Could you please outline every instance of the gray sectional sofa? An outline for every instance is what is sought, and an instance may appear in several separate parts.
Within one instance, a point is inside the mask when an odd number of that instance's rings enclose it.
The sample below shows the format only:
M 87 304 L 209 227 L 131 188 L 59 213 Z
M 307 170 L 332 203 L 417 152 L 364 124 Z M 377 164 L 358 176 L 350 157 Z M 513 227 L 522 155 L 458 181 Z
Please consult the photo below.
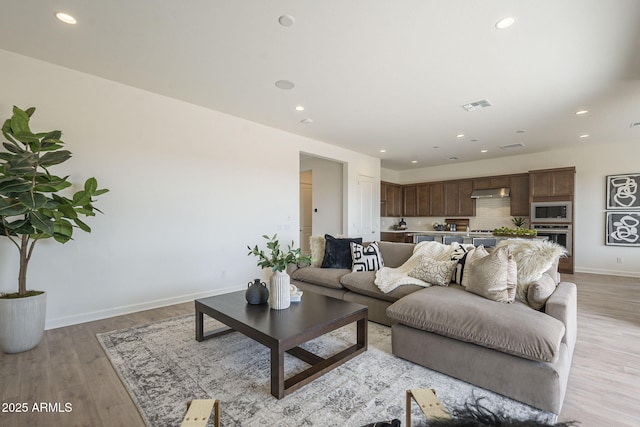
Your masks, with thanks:
M 353 272 L 349 269 L 325 268 L 310 266 L 299 268 L 292 266 L 289 270 L 292 283 L 305 291 L 314 292 L 365 305 L 369 307 L 369 320 L 392 327 L 392 350 L 394 355 L 520 401 L 537 408 L 559 414 L 563 403 L 577 333 L 575 284 L 560 281 L 556 260 L 551 269 L 544 274 L 552 278 L 554 288 L 542 308 L 537 310 L 518 300 L 511 304 L 497 302 L 469 292 L 459 285 L 435 286 L 403 285 L 386 294 L 374 284 L 376 271 Z M 379 242 L 379 248 L 385 267 L 398 268 L 412 256 L 415 245 L 406 243 Z

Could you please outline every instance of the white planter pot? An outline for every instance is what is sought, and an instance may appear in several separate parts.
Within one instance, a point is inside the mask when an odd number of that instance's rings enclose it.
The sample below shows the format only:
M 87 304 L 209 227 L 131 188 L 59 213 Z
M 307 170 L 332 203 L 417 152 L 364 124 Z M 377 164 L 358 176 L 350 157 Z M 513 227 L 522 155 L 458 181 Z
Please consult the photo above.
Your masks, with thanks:
M 11 299 L 0 299 L 0 348 L 6 353 L 17 353 L 29 350 L 37 346 L 43 336 L 45 324 L 46 312 L 46 292 L 42 294 L 30 297 Z
M 275 271 L 270 280 L 269 299 L 269 304 L 271 309 L 279 310 L 289 308 L 290 304 L 290 276 L 285 272 L 281 272 Z

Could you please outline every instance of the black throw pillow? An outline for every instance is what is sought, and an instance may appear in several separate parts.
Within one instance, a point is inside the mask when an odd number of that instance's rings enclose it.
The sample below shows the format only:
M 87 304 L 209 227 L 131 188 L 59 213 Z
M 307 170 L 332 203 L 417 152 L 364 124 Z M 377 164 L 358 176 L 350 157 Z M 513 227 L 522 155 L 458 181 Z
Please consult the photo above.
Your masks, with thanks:
M 325 244 L 325 252 L 321 268 L 350 269 L 352 268 L 352 259 L 350 247 L 351 242 L 362 244 L 362 238 L 336 238 L 325 233 L 326 246 Z

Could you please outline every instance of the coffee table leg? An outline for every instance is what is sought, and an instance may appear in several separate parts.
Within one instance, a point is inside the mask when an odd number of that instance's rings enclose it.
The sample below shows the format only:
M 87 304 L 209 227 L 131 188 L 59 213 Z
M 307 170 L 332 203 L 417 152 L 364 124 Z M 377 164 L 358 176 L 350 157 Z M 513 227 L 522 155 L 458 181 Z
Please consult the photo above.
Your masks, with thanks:
M 203 312 L 198 310 L 196 307 L 196 340 L 199 342 L 203 341 Z
M 365 351 L 367 350 L 368 346 L 368 327 L 367 329 L 368 316 L 357 321 L 357 343 L 359 346 L 363 346 Z
M 271 394 L 275 397 L 279 399 L 283 398 L 285 394 L 284 385 L 284 351 L 277 346 L 271 349 Z

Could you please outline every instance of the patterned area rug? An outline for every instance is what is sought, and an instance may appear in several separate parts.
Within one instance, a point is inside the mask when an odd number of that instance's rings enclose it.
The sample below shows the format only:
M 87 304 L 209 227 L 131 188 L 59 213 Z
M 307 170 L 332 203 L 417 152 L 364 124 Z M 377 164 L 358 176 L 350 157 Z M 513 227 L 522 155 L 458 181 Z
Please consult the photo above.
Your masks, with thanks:
M 376 421 L 398 418 L 405 424 L 406 390 L 410 388 L 433 388 L 447 409 L 461 408 L 466 401 L 483 398 L 482 404 L 490 409 L 520 419 L 536 419 L 549 422 L 555 421 L 555 416 L 393 356 L 391 350 L 390 328 L 369 322 L 369 350 L 280 400 L 270 395 L 270 349 L 236 332 L 198 343 L 194 337 L 194 315 L 186 315 L 151 324 L 97 335 L 111 362 L 149 426 L 179 426 L 186 412 L 186 403 L 192 399 L 219 399 L 221 403 L 221 425 L 226 426 L 359 426 Z M 304 344 L 306 349 L 322 356 L 331 355 L 355 342 L 355 325 L 351 325 Z M 298 372 L 309 366 L 288 354 L 285 360 L 286 377 Z M 412 420 L 415 425 L 425 425 L 425 420 L 414 402 Z M 210 330 L 223 325 L 208 318 L 204 330 Z

